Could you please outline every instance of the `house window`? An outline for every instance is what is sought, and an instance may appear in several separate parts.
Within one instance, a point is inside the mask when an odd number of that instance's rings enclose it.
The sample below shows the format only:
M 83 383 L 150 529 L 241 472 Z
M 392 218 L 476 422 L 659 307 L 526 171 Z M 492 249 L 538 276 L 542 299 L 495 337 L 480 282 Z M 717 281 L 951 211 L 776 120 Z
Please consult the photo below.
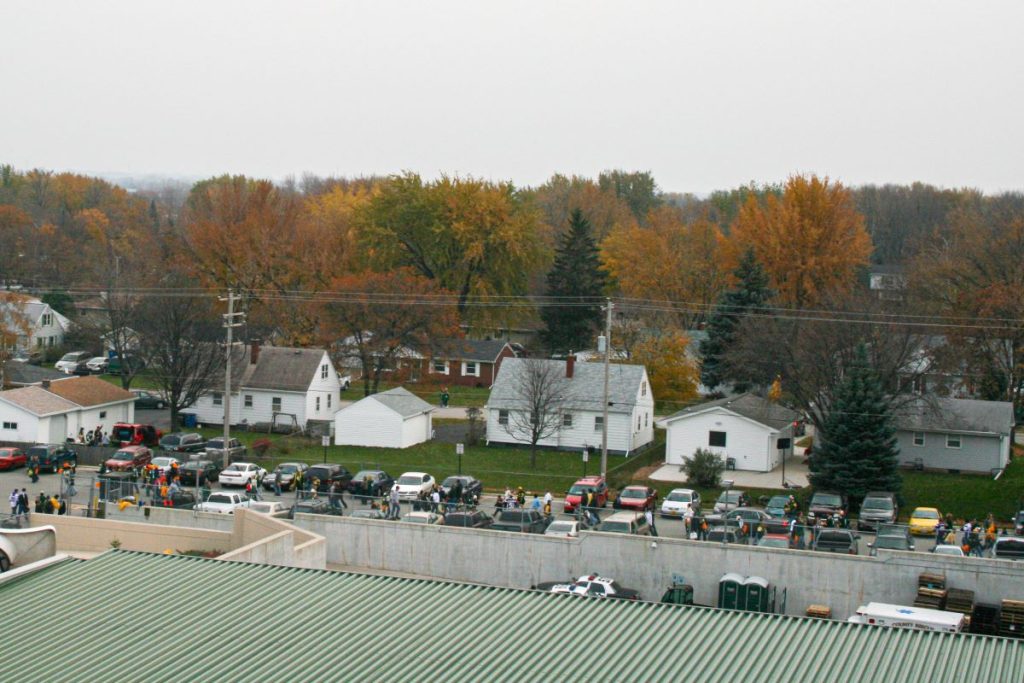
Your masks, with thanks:
M 641 396 L 646 396 L 647 392 L 647 382 L 643 380 L 641 387 Z
M 324 363 L 321 367 L 321 379 L 327 379 L 329 374 L 329 365 Z
M 43 313 L 41 320 L 41 325 L 44 327 L 50 327 L 53 323 L 53 318 L 52 313 Z
M 644 418 L 644 427 L 647 427 L 649 424 L 649 413 L 645 413 Z
M 925 437 L 925 433 L 921 432 L 913 432 L 913 446 L 925 446 L 926 441 Z
M 463 376 L 479 376 L 478 365 L 475 361 L 468 361 L 463 363 Z
M 716 447 L 726 447 L 726 432 L 716 431 L 709 431 L 709 446 Z
M 244 395 L 244 408 L 253 408 L 253 395 Z
M 571 413 L 564 413 L 563 416 L 563 427 L 570 428 L 573 426 L 573 417 Z
M 436 374 L 448 374 L 448 365 L 447 361 L 441 360 L 434 360 L 432 364 L 432 372 Z
M 38 348 L 42 348 L 44 343 L 44 341 L 42 337 L 37 337 L 36 340 L 36 345 Z
M 19 425 L 15 422 L 11 422 L 3 421 L 3 430 L 17 430 Z
M 327 403 L 327 407 L 329 410 L 332 406 L 332 394 L 327 394 L 327 400 L 326 405 Z
M 947 434 L 946 437 L 946 447 L 953 449 L 960 449 L 962 445 L 961 442 L 961 436 L 954 434 Z
M 602 431 L 604 426 L 604 420 L 603 416 L 595 416 L 594 423 L 594 431 Z
M 56 339 L 54 336 L 51 336 L 46 338 L 47 344 L 45 344 L 49 347 L 53 347 Z
M 218 406 L 223 405 L 223 394 L 215 391 L 212 395 L 212 399 L 213 405 Z
M 315 400 L 315 411 L 318 412 L 321 410 L 321 397 L 316 395 Z
M 638 432 L 641 428 L 641 417 L 638 413 L 637 418 L 637 430 Z
M 99 414 L 99 419 L 105 419 L 107 416 L 107 412 L 105 411 L 101 411 Z
M 272 412 L 280 412 L 282 405 L 282 399 L 279 397 L 272 397 Z
M 499 425 L 508 425 L 509 417 L 509 410 L 498 410 L 498 421 Z

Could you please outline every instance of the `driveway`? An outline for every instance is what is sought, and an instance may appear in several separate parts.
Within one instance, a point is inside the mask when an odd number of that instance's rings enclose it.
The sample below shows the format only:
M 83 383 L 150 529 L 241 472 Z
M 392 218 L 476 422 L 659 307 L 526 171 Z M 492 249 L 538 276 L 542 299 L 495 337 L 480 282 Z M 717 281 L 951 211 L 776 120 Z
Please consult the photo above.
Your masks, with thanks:
M 725 479 L 732 479 L 734 488 L 782 489 L 782 465 L 769 472 L 757 472 L 737 470 L 724 472 L 722 476 Z M 791 456 L 785 460 L 785 480 L 791 485 L 800 488 L 808 486 L 808 468 L 804 461 L 803 454 Z M 687 480 L 685 472 L 681 472 L 678 465 L 664 465 L 655 471 L 650 478 L 657 481 L 663 481 L 675 484 L 684 484 Z

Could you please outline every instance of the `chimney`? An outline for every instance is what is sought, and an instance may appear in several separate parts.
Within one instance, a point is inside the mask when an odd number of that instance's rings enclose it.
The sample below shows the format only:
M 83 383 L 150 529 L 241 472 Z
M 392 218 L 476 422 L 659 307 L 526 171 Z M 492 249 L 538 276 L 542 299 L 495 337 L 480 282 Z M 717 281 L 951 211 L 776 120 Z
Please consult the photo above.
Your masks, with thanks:
M 260 352 L 260 342 L 257 340 L 253 340 L 250 345 L 250 363 L 253 365 L 257 364 Z
M 573 379 L 574 373 L 575 355 L 571 352 L 566 359 L 566 378 Z

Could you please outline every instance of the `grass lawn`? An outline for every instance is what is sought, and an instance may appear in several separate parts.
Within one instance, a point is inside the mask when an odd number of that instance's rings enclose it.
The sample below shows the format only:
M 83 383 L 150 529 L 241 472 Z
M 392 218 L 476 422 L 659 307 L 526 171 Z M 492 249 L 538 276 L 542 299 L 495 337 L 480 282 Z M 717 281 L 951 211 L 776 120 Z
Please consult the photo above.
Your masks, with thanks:
M 448 385 L 450 407 L 481 407 L 485 405 L 490 393 L 489 387 L 471 387 L 452 385 Z M 443 385 L 431 382 L 408 382 L 403 384 L 382 382 L 378 391 L 384 391 L 401 385 L 407 390 L 433 405 L 440 406 L 440 399 L 441 389 Z M 348 391 L 344 392 L 342 398 L 348 400 L 357 400 L 363 396 L 363 386 L 361 382 L 353 382 Z
M 145 371 L 136 374 L 131 383 L 131 388 L 136 389 L 161 390 L 162 388 L 153 376 Z M 104 374 L 96 376 L 116 386 L 121 387 L 121 378 L 117 375 Z

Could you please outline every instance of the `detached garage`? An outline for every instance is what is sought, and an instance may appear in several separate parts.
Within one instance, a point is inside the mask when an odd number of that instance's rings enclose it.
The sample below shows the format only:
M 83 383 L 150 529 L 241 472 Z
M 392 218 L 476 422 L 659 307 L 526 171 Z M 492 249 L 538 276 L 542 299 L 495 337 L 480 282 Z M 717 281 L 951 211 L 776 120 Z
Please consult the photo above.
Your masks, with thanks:
M 397 448 L 406 448 L 431 439 L 433 406 L 401 387 L 366 397 L 338 411 L 335 415 L 335 445 L 344 445 Z

